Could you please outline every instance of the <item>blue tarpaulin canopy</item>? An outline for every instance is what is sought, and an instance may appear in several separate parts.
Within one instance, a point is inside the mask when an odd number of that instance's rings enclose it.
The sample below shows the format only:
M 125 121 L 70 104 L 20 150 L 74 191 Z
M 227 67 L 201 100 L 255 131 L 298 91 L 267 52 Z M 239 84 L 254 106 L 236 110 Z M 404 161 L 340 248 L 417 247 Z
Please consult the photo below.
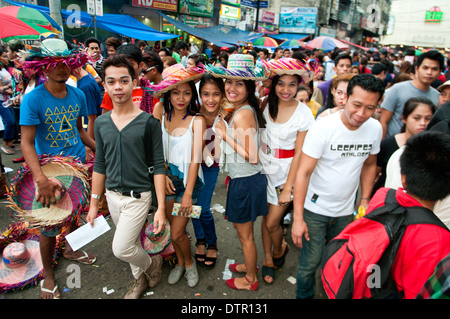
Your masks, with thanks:
M 155 30 L 147 26 L 131 16 L 127 15 L 109 14 L 104 13 L 103 16 L 96 16 L 96 24 L 97 28 L 119 34 L 132 38 L 149 41 L 156 41 L 172 39 L 180 36 Z M 67 25 L 67 19 L 74 20 L 74 17 L 79 18 L 76 22 L 83 27 L 94 27 L 93 19 L 87 12 L 81 11 L 79 16 L 74 15 L 74 11 L 68 11 L 63 9 L 61 12 L 63 19 L 65 19 Z M 33 8 L 46 13 L 49 14 L 50 10 L 48 7 L 29 4 L 7 0 L 8 3 L 18 6 L 23 6 Z M 69 22 L 73 23 L 76 21 L 71 21 Z
M 225 26 L 221 25 L 213 27 L 203 28 L 194 28 L 187 25 L 181 22 L 171 18 L 164 14 L 158 11 L 161 16 L 176 27 L 192 35 L 209 42 L 215 45 L 220 47 L 224 46 L 237 45 L 239 41 L 246 42 L 250 42 L 263 35 L 262 33 L 255 33 L 244 31 L 239 30 L 234 27 Z
M 278 34 L 273 34 L 267 35 L 275 39 L 280 40 L 286 41 L 293 40 L 302 40 L 311 35 L 307 34 L 304 34 L 288 33 L 282 33 Z

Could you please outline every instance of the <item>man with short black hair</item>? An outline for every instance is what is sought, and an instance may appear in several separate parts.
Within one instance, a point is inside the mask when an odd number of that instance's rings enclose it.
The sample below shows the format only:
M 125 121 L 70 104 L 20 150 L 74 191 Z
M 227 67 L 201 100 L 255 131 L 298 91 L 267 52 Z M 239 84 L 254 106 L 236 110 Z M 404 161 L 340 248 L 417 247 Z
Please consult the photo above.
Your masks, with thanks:
M 351 73 L 352 59 L 350 55 L 346 54 L 338 54 L 334 60 L 334 65 L 333 70 L 337 76 Z M 315 90 L 315 94 L 313 98 L 314 100 L 319 102 L 322 105 L 326 105 L 328 99 L 331 94 L 331 84 L 332 78 L 318 85 L 318 90 Z
M 376 77 L 383 81 L 383 84 L 388 72 L 388 70 L 387 66 L 383 63 L 379 62 L 380 63 L 376 63 L 372 68 L 371 73 Z
M 400 159 L 401 180 L 403 187 L 396 190 L 396 199 L 402 207 L 422 206 L 430 210 L 421 212 L 421 214 L 432 214 L 436 201 L 441 200 L 450 194 L 450 167 L 442 163 L 450 163 L 450 135 L 440 132 L 427 131 L 415 135 L 408 139 Z M 433 224 L 414 224 L 406 227 L 397 251 L 395 259 L 391 269 L 391 275 L 400 296 L 406 299 L 415 298 L 433 272 L 437 264 L 450 253 L 450 232 L 444 228 Z M 384 204 L 389 188 L 381 188 L 374 195 L 367 210 L 367 214 Z
M 189 48 L 186 42 L 182 41 L 178 41 L 175 47 L 175 52 L 178 52 L 179 56 L 180 54 L 181 62 L 180 62 L 186 69 L 188 57 L 191 53 L 189 50 Z
M 137 83 L 139 83 L 139 72 L 143 66 L 143 58 L 142 53 L 139 47 L 135 44 L 128 44 L 124 43 L 117 50 L 117 55 L 124 54 L 132 64 L 135 70 L 135 72 Z M 102 113 L 105 113 L 113 109 L 113 104 L 111 98 L 107 92 L 105 92 L 101 106 L 102 110 L 103 108 Z M 134 87 L 132 99 L 134 104 L 139 107 L 142 100 L 143 90 L 140 86 Z
M 444 68 L 444 57 L 439 51 L 431 50 L 420 55 L 417 60 L 414 70 L 415 76 L 413 80 L 401 82 L 392 86 L 387 93 L 381 105 L 381 113 L 380 122 L 383 128 L 383 138 L 399 133 L 403 125 L 402 118 L 403 107 L 408 99 L 413 97 L 422 96 L 427 97 L 437 106 L 439 102 L 439 92 L 430 85 L 436 80 L 440 73 Z
M 283 57 L 283 49 L 281 47 L 277 47 L 274 52 L 273 56 L 273 60 L 277 60 Z
M 163 80 L 162 73 L 164 69 L 164 65 L 162 61 L 159 56 L 155 53 L 149 50 L 146 50 L 143 55 L 143 67 L 140 74 L 144 74 L 140 81 L 140 87 L 147 87 L 151 83 L 155 85 L 158 84 Z M 154 106 L 160 101 L 159 99 L 154 97 L 150 94 L 144 90 L 141 103 L 140 104 L 140 109 L 148 113 L 152 114 Z
M 314 298 L 315 274 L 320 263 L 325 242 L 339 234 L 353 219 L 354 204 L 358 186 L 361 186 L 361 197 L 358 204 L 367 208 L 376 172 L 376 160 L 380 147 L 382 132 L 381 125 L 372 117 L 384 92 L 384 86 L 382 81 L 369 74 L 355 76 L 350 80 L 347 90 L 347 99 L 344 109 L 315 122 L 308 132 L 305 138 L 294 188 L 294 209 L 292 231 L 292 239 L 294 244 L 301 248 L 299 264 L 297 274 L 297 299 Z
M 101 44 L 99 40 L 93 37 L 89 37 L 91 38 L 86 39 L 85 44 L 88 53 L 91 57 L 93 61 L 91 63 L 92 65 L 96 70 L 98 74 L 101 74 L 101 67 L 104 60 L 104 58 L 101 54 Z
M 164 158 L 161 134 L 161 126 L 158 120 L 141 110 L 133 104 L 132 95 L 133 89 L 137 84 L 134 66 L 121 54 L 107 58 L 104 63 L 105 83 L 105 90 L 111 96 L 114 106 L 112 111 L 99 117 L 95 124 L 95 140 L 97 149 L 92 178 L 92 196 L 86 221 L 93 225 L 98 212 L 99 199 L 106 186 L 106 196 L 111 216 L 116 228 L 112 245 L 114 255 L 121 260 L 130 264 L 134 279 L 134 283 L 125 295 L 125 299 L 138 299 L 147 288 L 156 286 L 161 277 L 162 256 L 158 255 L 150 257 L 143 247 L 139 237 L 146 221 L 151 203 L 152 191 L 152 183 L 149 177 L 149 162 L 154 169 L 154 186 L 159 205 L 153 220 L 155 235 L 160 233 L 164 229 L 166 221 L 165 212 L 165 177 Z

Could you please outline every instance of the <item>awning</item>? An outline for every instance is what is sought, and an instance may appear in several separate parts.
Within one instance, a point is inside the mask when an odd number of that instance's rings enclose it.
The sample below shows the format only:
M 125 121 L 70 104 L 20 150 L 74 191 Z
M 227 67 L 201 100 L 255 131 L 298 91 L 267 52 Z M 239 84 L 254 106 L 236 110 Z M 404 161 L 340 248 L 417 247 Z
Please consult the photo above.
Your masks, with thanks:
M 370 49 L 365 47 L 364 47 L 348 41 L 341 39 L 338 40 L 340 41 L 350 45 L 351 46 L 364 50 L 364 51 L 368 51 Z
M 158 11 L 161 16 L 176 27 L 198 38 L 203 39 L 215 45 L 220 47 L 224 46 L 237 45 L 239 41 L 246 42 L 250 42 L 255 39 L 263 35 L 263 34 L 244 31 L 239 30 L 234 27 L 225 26 L 221 25 L 213 27 L 205 28 L 194 28 L 187 25 L 179 21 L 169 17 L 163 13 Z
M 306 38 L 310 36 L 310 34 L 305 34 L 287 33 L 278 33 L 280 34 L 275 34 L 267 35 L 278 40 L 286 41 L 295 40 L 300 40 L 304 41 Z
M 131 16 L 127 15 L 111 14 L 105 14 L 102 16 L 96 16 L 96 24 L 97 28 L 140 40 L 151 41 L 157 41 L 171 39 L 179 37 L 180 36 L 155 30 L 147 26 Z M 81 11 L 79 16 L 80 20 L 80 25 L 84 27 L 94 27 L 94 23 L 92 17 L 87 12 Z M 9 3 L 18 6 L 23 6 L 33 8 L 48 14 L 50 13 L 50 9 L 47 7 L 6 0 Z M 67 25 L 67 18 L 73 18 L 74 13 L 63 9 L 61 12 L 63 19 L 65 19 Z

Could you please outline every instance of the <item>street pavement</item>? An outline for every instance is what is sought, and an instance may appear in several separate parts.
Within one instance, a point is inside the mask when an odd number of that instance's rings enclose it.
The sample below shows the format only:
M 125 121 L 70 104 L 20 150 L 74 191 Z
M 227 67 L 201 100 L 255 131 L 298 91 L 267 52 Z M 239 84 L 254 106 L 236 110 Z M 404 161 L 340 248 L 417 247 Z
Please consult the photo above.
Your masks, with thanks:
M 225 219 L 223 213 L 213 211 L 218 239 L 218 260 L 216 265 L 212 270 L 198 265 L 200 280 L 196 287 L 192 288 L 188 287 L 184 277 L 176 285 L 169 285 L 167 281 L 169 273 L 172 267 L 166 263 L 163 267 L 161 282 L 154 288 L 147 290 L 141 299 L 173 299 L 199 301 L 203 299 L 219 299 L 223 300 L 234 299 L 258 300 L 269 299 L 295 299 L 296 285 L 295 281 L 300 250 L 293 245 L 290 235 L 290 225 L 285 238 L 290 248 L 285 265 L 275 272 L 275 281 L 272 285 L 265 283 L 259 271 L 258 278 L 260 284 L 258 291 L 240 291 L 229 288 L 225 283 L 224 277 L 228 274 L 226 267 L 227 261 L 243 262 L 242 248 L 233 225 Z M 111 228 L 108 232 L 87 245 L 81 249 L 94 253 L 97 259 L 93 265 L 85 265 L 59 257 L 55 268 L 57 284 L 63 299 L 122 299 L 132 281 L 131 271 L 128 264 L 117 259 L 112 253 L 111 244 L 115 229 L 113 222 L 109 217 L 107 221 Z M 40 299 L 40 288 L 36 286 L 19 291 L 0 295 L 4 299 Z M 226 207 L 226 187 L 224 183 L 225 175 L 221 173 L 212 200 L 212 206 L 218 204 Z M 8 201 L 0 201 L 0 232 L 4 231 L 8 225 L 17 221 L 10 216 L 12 212 L 11 208 L 7 207 Z M 263 254 L 260 226 L 262 218 L 259 218 L 254 226 L 255 239 L 258 253 L 258 266 L 262 268 Z M 14 155 L 0 154 L 4 165 L 15 170 L 7 174 L 9 179 L 13 178 L 21 164 L 12 163 L 12 159 L 21 156 L 20 150 Z M 188 223 L 187 231 L 190 236 L 192 255 L 195 251 L 195 239 L 192 223 Z M 321 288 L 319 277 L 317 277 L 316 298 L 323 299 L 327 297 Z

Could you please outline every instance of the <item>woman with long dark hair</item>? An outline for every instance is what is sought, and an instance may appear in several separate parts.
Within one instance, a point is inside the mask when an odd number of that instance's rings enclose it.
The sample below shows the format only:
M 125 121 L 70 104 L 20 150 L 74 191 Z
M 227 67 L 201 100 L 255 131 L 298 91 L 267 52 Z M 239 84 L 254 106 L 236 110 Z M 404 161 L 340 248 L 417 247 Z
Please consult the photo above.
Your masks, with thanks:
M 288 58 L 283 58 L 277 61 L 263 62 L 267 69 L 276 74 L 272 81 L 272 86 L 267 99 L 267 105 L 264 110 L 263 115 L 266 122 L 266 128 L 261 135 L 260 159 L 268 181 L 267 191 L 268 213 L 263 219 L 261 229 L 265 256 L 262 271 L 263 279 L 268 283 L 273 283 L 275 276 L 274 270 L 283 266 L 289 247 L 283 239 L 283 229 L 281 225 L 281 221 L 292 198 L 292 193 L 295 177 L 298 167 L 304 139 L 308 130 L 314 122 L 314 118 L 310 109 L 304 104 L 295 99 L 298 86 L 303 82 L 309 83 L 315 74 L 314 70 L 310 70 L 306 65 L 297 60 Z
M 177 258 L 177 264 L 170 274 L 168 280 L 169 284 L 176 284 L 184 273 L 189 287 L 193 287 L 198 283 L 199 277 L 195 261 L 191 253 L 190 242 L 185 229 L 190 218 L 186 218 L 191 211 L 203 186 L 203 173 L 200 165 L 202 161 L 203 137 L 205 129 L 205 121 L 203 117 L 198 115 L 199 109 L 197 92 L 194 81 L 203 75 L 202 70 L 196 68 L 186 69 L 179 63 L 167 70 L 167 77 L 157 85 L 147 87 L 156 98 L 164 94 L 164 100 L 155 105 L 154 116 L 161 121 L 162 129 L 162 139 L 166 164 L 168 169 L 166 179 L 166 215 L 171 227 L 171 237 Z M 172 213 L 175 202 L 180 204 L 178 215 L 174 216 Z
M 377 178 L 372 191 L 372 196 L 379 188 L 384 187 L 386 179 L 386 169 L 388 161 L 394 152 L 406 144 L 407 140 L 412 136 L 426 130 L 428 125 L 432 119 L 435 112 L 436 108 L 432 101 L 424 97 L 415 97 L 409 99 L 405 104 L 402 115 L 403 126 L 400 133 L 388 137 L 382 140 L 380 146 L 380 151 L 377 155 Z
M 196 240 L 196 250 L 195 254 L 196 262 L 202 264 L 208 268 L 213 268 L 217 260 L 217 236 L 215 226 L 214 218 L 211 212 L 211 201 L 218 177 L 220 168 L 219 169 L 220 152 L 217 151 L 217 143 L 216 136 L 212 128 L 221 110 L 225 96 L 224 84 L 222 79 L 216 78 L 209 74 L 205 74 L 199 84 L 199 89 L 201 100 L 200 112 L 205 119 L 206 125 L 206 130 L 204 138 L 205 142 L 205 146 L 203 150 L 203 160 L 201 166 L 203 173 L 205 183 L 203 188 L 199 194 L 197 204 L 202 207 L 202 212 L 199 219 L 192 219 Z

